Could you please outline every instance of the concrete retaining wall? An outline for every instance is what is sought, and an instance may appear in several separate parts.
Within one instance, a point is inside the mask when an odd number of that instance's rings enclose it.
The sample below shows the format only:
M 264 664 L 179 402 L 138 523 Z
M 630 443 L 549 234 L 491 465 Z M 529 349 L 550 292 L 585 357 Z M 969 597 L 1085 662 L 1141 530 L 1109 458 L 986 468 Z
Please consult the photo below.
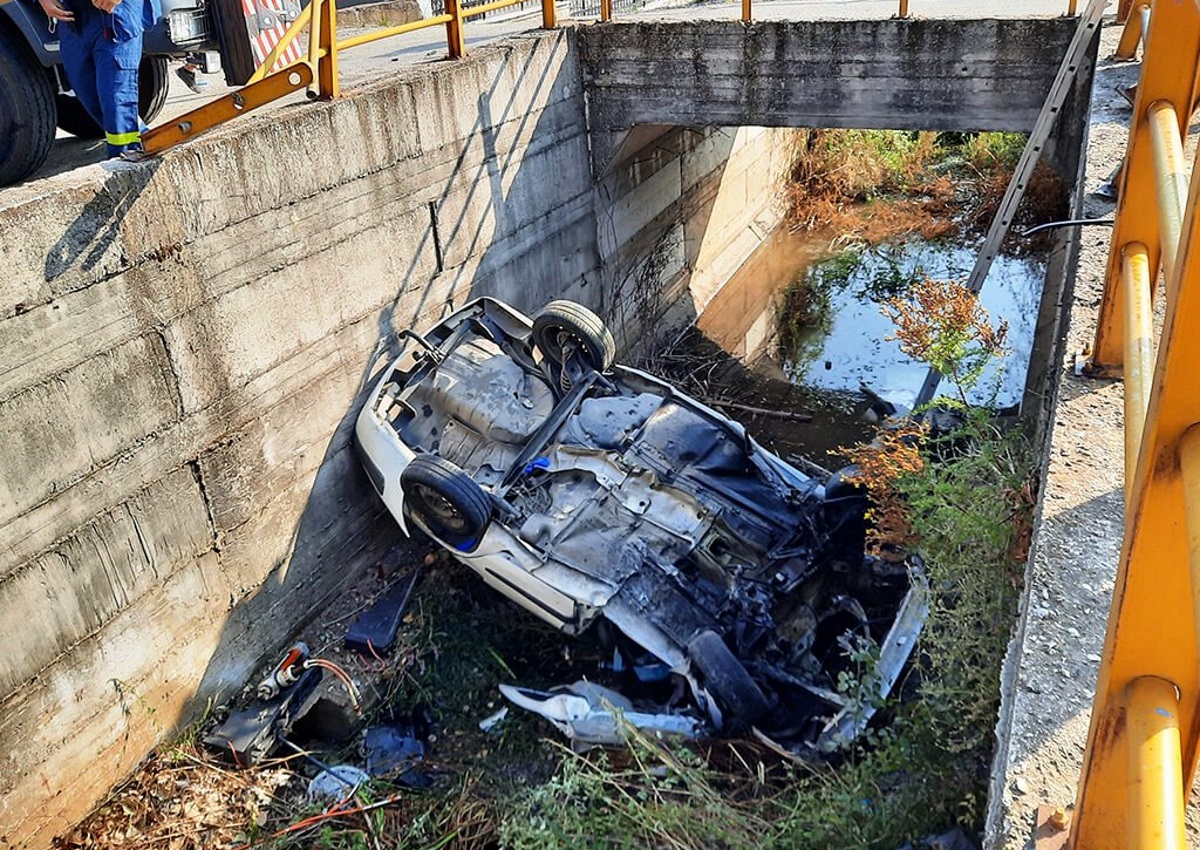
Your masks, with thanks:
M 591 173 L 573 34 L 563 30 L 479 51 L 470 61 L 413 71 L 333 104 L 309 104 L 230 126 L 152 163 L 109 171 L 96 166 L 5 193 L 0 221 L 0 438 L 7 449 L 0 479 L 0 843 L 42 847 L 67 830 L 161 737 L 219 690 L 237 686 L 394 534 L 348 448 L 354 403 L 378 340 L 390 330 L 423 324 L 472 295 L 498 294 L 526 309 L 563 295 L 600 307 Z
M 1077 25 L 1073 18 L 1027 20 L 764 21 L 746 25 L 737 21 L 622 23 L 580 30 L 589 91 L 589 118 L 594 129 L 618 130 L 639 124 L 740 125 L 906 129 L 1030 131 Z
M 530 311 L 556 296 L 578 299 L 622 326 L 625 300 L 646 284 L 658 316 L 700 260 L 721 268 L 722 247 L 745 242 L 748 201 L 767 202 L 765 184 L 744 178 L 775 156 L 770 137 L 753 131 L 673 131 L 670 155 L 636 151 L 604 184 L 615 209 L 597 241 L 596 209 L 608 205 L 594 191 L 573 31 L 563 31 L 478 50 L 472 58 L 375 85 L 335 104 L 312 104 L 230 126 L 151 163 L 109 171 L 96 166 L 5 193 L 0 214 L 0 437 L 9 450 L 0 480 L 0 606 L 0 819 L 7 842 L 39 848 L 69 829 L 150 747 L 217 693 L 236 688 L 397 532 L 358 468 L 348 444 L 360 387 L 379 341 L 391 330 L 424 325 L 470 297 L 491 293 Z M 687 235 L 681 262 L 655 278 L 627 274 L 659 229 Z
M 777 224 L 782 208 L 779 200 L 785 174 L 792 161 L 794 129 L 734 128 L 660 128 L 652 140 L 632 135 L 635 144 L 618 150 L 608 172 L 597 182 L 596 213 L 605 311 L 622 347 L 633 357 L 653 349 L 691 324 L 719 289 Z

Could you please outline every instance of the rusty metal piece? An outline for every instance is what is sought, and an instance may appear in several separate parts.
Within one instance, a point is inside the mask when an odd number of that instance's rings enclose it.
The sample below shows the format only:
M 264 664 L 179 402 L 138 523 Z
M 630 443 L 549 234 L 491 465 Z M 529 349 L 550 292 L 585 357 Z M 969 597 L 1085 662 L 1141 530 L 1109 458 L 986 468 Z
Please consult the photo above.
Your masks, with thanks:
M 183 141 L 239 115 L 305 88 L 313 82 L 313 70 L 305 64 L 297 64 L 196 109 L 170 122 L 151 129 L 143 133 L 143 145 L 147 153 L 159 153 Z
M 1050 826 L 1055 829 L 1061 831 L 1069 829 L 1071 821 L 1071 816 L 1069 811 L 1063 807 L 1058 807 L 1052 812 L 1047 821 Z
M 1036 812 L 1034 839 L 1035 839 L 1035 850 L 1064 850 L 1067 846 L 1070 835 L 1070 814 L 1065 808 L 1049 805 L 1039 805 Z

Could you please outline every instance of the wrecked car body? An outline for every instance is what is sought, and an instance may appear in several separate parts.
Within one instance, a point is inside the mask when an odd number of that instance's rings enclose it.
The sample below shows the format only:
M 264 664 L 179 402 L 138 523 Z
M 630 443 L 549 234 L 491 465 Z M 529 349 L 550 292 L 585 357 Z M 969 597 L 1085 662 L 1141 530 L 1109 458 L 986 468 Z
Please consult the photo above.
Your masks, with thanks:
M 875 668 L 861 678 L 882 695 L 891 689 L 913 647 L 925 612 L 912 561 L 888 562 L 863 556 L 863 496 L 851 486 L 806 475 L 756 443 L 742 426 L 649 374 L 614 364 L 614 340 L 595 314 L 572 302 L 551 302 L 533 319 L 486 297 L 465 305 L 424 334 L 405 332 L 400 355 L 383 372 L 356 421 L 356 446 L 374 487 L 406 534 L 418 526 L 499 592 L 566 634 L 578 634 L 595 623 L 622 664 L 645 672 L 655 667 L 686 682 L 702 716 L 718 730 L 735 733 L 755 726 L 787 740 L 826 750 L 861 730 L 878 700 L 851 698 L 839 691 L 839 673 L 851 670 L 845 647 L 857 637 L 877 648 Z

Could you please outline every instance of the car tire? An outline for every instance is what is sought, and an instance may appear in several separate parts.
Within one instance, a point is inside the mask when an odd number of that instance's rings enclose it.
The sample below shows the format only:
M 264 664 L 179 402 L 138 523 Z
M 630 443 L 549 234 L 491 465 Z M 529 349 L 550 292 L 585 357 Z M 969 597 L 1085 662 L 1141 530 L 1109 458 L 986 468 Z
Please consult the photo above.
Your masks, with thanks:
M 158 116 L 165 104 L 169 88 L 169 66 L 167 57 L 157 56 L 144 56 L 139 66 L 139 115 L 148 125 Z M 56 96 L 57 118 L 57 127 L 80 139 L 104 139 L 104 131 L 84 108 L 80 100 L 72 94 L 60 94 Z
M 724 731 L 731 732 L 743 731 L 761 720 L 770 709 L 770 703 L 743 665 L 736 657 L 719 634 L 711 630 L 705 630 L 696 635 L 688 644 L 688 655 L 694 671 L 698 673 L 701 684 L 721 709 Z
M 54 92 L 49 75 L 40 65 L 25 44 L 13 37 L 8 28 L 0 28 L 0 185 L 8 185 L 21 181 L 38 170 L 46 160 L 55 138 Z
M 473 551 L 491 520 L 492 506 L 485 492 L 466 472 L 453 463 L 435 455 L 419 455 L 401 472 L 400 479 L 406 513 L 432 535 L 461 551 Z
M 568 341 L 575 341 L 587 358 L 588 364 L 597 371 L 602 372 L 608 369 L 615 359 L 616 349 L 614 338 L 602 320 L 590 310 L 575 302 L 567 300 L 555 300 L 546 305 L 533 320 L 533 342 L 543 356 L 560 365 L 564 362 L 564 350 Z

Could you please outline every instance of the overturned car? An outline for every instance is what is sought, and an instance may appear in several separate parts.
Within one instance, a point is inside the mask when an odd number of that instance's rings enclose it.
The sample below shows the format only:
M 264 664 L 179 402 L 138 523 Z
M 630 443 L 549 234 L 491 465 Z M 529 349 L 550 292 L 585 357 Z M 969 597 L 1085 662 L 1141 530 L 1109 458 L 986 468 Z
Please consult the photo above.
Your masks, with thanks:
M 575 302 L 553 301 L 531 319 L 497 301 L 485 298 L 466 304 L 425 333 L 404 332 L 402 350 L 375 385 L 356 423 L 356 443 L 372 484 L 406 533 L 418 526 L 508 598 L 564 632 L 576 635 L 598 620 L 615 656 L 639 671 L 656 667 L 686 682 L 697 707 L 713 728 L 730 733 L 757 727 L 778 739 L 826 751 L 859 732 L 880 698 L 892 688 L 914 645 L 924 613 L 919 575 L 912 560 L 889 562 L 863 556 L 863 496 L 838 477 L 807 475 L 757 444 L 742 426 L 648 374 L 614 364 L 615 341 L 598 317 Z M 851 671 L 847 647 L 870 645 L 871 670 Z M 845 678 L 868 682 L 872 699 L 846 694 Z

